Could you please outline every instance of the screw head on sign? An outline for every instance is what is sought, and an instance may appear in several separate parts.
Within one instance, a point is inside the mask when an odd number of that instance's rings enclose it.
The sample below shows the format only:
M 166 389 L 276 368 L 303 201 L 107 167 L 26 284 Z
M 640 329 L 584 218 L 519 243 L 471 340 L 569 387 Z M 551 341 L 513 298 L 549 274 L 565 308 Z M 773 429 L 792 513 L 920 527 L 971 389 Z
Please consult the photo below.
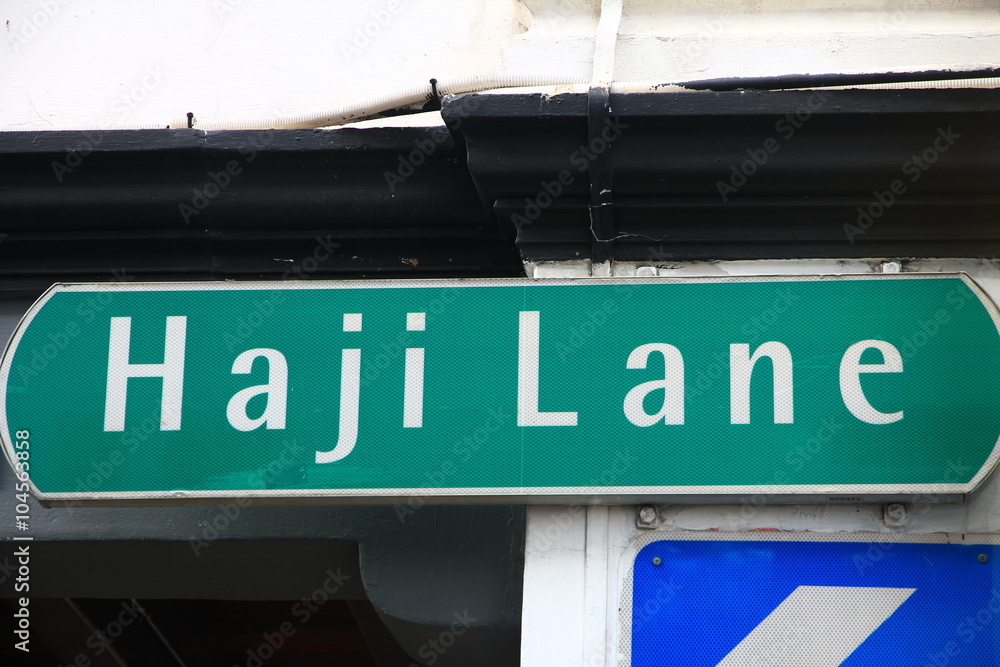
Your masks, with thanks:
M 640 520 L 644 523 L 649 524 L 653 523 L 657 517 L 655 508 L 649 506 L 641 508 L 639 516 L 640 516 Z
M 979 554 L 978 559 L 979 563 L 983 563 L 987 562 L 988 558 L 985 554 Z
M 661 558 L 659 557 L 654 557 L 652 560 L 652 564 L 655 566 L 659 566 L 662 562 Z

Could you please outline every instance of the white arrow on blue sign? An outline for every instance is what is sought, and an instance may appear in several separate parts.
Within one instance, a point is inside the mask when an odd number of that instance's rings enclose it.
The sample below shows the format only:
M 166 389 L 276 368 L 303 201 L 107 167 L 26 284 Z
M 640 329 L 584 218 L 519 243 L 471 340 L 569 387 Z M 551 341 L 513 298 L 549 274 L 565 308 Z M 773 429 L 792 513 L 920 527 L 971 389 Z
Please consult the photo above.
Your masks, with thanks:
M 994 545 L 889 542 L 729 541 L 661 540 L 641 549 L 634 564 L 631 624 L 631 664 L 635 667 L 944 667 L 994 667 L 1000 663 L 1000 571 L 993 566 L 1000 552 Z

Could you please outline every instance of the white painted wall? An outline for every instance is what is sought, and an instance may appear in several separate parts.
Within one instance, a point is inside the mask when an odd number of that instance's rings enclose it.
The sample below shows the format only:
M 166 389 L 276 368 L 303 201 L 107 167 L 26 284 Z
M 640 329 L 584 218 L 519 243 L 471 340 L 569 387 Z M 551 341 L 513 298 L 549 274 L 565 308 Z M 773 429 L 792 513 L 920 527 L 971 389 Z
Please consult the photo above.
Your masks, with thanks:
M 114 0 L 3 0 L 0 9 L 0 125 L 52 127 L 106 122 L 136 124 L 167 122 L 192 110 L 199 119 L 259 117 L 323 108 L 389 90 L 415 86 L 430 79 L 498 71 L 502 41 L 522 31 L 515 0 L 148 0 L 139 3 Z
M 190 111 L 202 122 L 276 116 L 335 107 L 379 93 L 422 85 L 428 80 L 476 74 L 553 74 L 571 81 L 590 81 L 602 0 L 146 0 L 2 0 L 0 8 L 0 127 L 30 129 L 109 125 L 163 126 Z M 992 0 L 624 0 L 615 63 L 615 80 L 671 82 L 720 77 L 839 72 L 902 71 L 935 68 L 966 69 L 1000 65 L 1000 3 Z

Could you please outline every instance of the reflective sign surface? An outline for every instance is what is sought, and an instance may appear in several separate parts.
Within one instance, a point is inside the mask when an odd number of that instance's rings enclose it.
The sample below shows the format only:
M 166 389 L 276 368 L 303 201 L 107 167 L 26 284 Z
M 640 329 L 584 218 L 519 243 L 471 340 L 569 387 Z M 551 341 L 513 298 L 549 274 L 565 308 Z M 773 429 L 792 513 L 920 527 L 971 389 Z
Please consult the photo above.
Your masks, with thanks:
M 600 280 L 521 280 L 63 285 L 53 287 L 21 322 L 0 365 L 0 433 L 11 461 L 30 447 L 30 474 L 37 491 L 49 499 L 142 499 L 227 496 L 475 496 L 511 498 L 564 494 L 601 495 L 800 493 L 853 502 L 868 493 L 967 493 L 996 465 L 1000 418 L 1000 337 L 996 307 L 966 275 L 897 275 Z
M 656 541 L 643 548 L 635 559 L 632 598 L 631 653 L 633 667 L 756 667 L 926 667 L 993 667 L 1000 663 L 1000 550 L 991 545 L 855 542 L 768 541 L 763 534 L 759 541 Z

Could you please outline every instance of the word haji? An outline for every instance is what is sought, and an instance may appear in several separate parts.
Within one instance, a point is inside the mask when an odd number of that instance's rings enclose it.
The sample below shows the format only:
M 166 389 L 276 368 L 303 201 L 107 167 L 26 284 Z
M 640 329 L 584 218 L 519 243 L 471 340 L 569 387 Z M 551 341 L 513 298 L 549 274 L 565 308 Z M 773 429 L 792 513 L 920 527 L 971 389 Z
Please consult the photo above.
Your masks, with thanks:
M 130 364 L 131 317 L 111 317 L 104 432 L 124 431 L 128 379 L 143 377 L 162 377 L 160 431 L 180 430 L 187 316 L 167 316 L 163 364 Z M 661 355 L 664 362 L 664 378 L 639 384 L 627 392 L 622 404 L 625 417 L 635 426 L 684 425 L 684 360 L 678 347 L 665 343 L 648 343 L 634 348 L 627 358 L 626 369 L 645 369 L 652 355 Z M 232 374 L 249 374 L 256 359 L 263 358 L 268 362 L 268 383 L 241 389 L 227 403 L 228 424 L 239 431 L 286 428 L 288 366 L 284 355 L 276 349 L 256 348 L 239 353 L 232 366 Z M 730 423 L 750 424 L 750 383 L 755 364 L 766 356 L 771 362 L 773 377 L 774 423 L 793 424 L 792 357 L 786 344 L 769 340 L 751 352 L 748 343 L 730 344 Z M 846 407 L 857 419 L 870 424 L 889 424 L 903 419 L 903 411 L 888 413 L 878 411 L 867 401 L 859 380 L 862 373 L 902 373 L 904 364 L 897 348 L 887 341 L 870 339 L 851 344 L 842 356 L 839 371 L 840 392 Z M 540 311 L 519 311 L 517 422 L 518 427 L 576 427 L 578 412 L 544 412 L 539 409 L 539 359 Z M 339 434 L 336 446 L 331 451 L 315 451 L 315 463 L 322 464 L 338 461 L 349 455 L 358 441 L 362 351 L 359 347 L 342 349 Z M 423 428 L 425 348 L 405 348 L 403 428 Z M 406 317 L 406 331 L 425 331 L 427 313 L 411 312 Z M 350 333 L 362 331 L 362 313 L 343 314 L 343 331 Z M 266 407 L 259 417 L 250 417 L 246 410 L 251 398 L 266 394 Z M 644 404 L 650 392 L 663 390 L 661 407 L 654 413 L 647 412 Z M 881 352 L 882 363 L 861 363 L 862 355 L 871 348 Z

